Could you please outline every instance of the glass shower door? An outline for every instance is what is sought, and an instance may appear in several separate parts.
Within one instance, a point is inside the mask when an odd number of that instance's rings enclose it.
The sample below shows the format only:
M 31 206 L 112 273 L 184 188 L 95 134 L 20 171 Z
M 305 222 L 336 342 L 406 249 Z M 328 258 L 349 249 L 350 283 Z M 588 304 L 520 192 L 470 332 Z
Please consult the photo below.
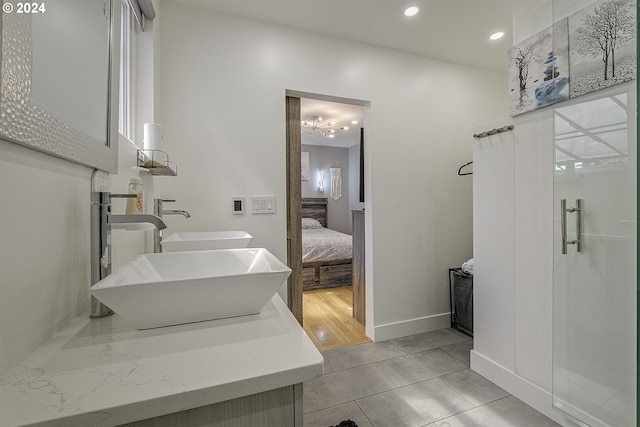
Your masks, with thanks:
M 636 175 L 636 85 L 633 81 L 554 105 L 555 161 L 554 190 L 554 235 L 553 406 L 582 424 L 590 426 L 636 426 Z

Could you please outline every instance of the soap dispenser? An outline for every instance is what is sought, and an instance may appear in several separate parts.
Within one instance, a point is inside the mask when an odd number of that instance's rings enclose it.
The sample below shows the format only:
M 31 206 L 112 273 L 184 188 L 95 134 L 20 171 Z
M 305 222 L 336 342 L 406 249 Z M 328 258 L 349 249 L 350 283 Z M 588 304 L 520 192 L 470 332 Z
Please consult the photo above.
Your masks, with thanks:
M 135 194 L 137 197 L 132 197 L 127 199 L 125 214 L 144 214 L 143 195 L 143 184 L 141 179 L 139 175 L 140 171 L 147 171 L 149 170 L 138 166 L 132 168 L 134 171 L 134 175 L 131 179 L 128 186 L 129 190 L 129 194 Z

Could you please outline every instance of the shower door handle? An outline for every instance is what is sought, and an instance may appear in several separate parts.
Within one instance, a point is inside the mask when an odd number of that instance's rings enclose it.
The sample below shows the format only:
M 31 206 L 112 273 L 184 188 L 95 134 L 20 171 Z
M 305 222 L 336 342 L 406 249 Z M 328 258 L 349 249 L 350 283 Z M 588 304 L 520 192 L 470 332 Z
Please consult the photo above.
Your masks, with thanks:
M 561 199 L 561 227 L 562 249 L 562 254 L 567 254 L 567 245 L 571 244 L 575 244 L 578 252 L 582 252 L 582 199 L 576 199 L 576 207 L 570 208 L 566 208 L 566 199 Z M 576 240 L 567 240 L 567 212 L 572 213 L 576 213 Z

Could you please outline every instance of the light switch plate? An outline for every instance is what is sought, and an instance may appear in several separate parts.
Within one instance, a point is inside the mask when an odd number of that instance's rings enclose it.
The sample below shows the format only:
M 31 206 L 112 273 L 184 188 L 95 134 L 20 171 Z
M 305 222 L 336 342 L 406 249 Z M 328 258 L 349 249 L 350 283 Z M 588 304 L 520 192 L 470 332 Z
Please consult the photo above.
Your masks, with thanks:
M 251 199 L 250 204 L 251 214 L 274 214 L 276 211 L 275 196 L 252 196 Z

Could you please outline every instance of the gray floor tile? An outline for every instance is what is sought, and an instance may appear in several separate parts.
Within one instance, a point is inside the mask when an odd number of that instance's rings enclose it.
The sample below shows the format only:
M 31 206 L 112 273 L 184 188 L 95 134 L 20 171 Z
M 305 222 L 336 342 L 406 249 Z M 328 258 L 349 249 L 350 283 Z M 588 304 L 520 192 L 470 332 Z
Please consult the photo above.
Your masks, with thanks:
M 377 343 L 371 342 L 329 351 L 322 353 L 326 363 L 331 367 L 333 371 L 337 371 L 396 357 L 406 354 L 404 351 L 391 341 L 386 341 Z
M 372 427 L 372 425 L 356 403 L 352 401 L 347 403 L 322 410 L 306 414 L 303 417 L 303 427 L 325 427 L 337 425 L 342 421 L 348 419 L 353 421 L 360 427 Z
M 470 369 L 466 369 L 440 377 L 441 381 L 442 380 L 468 400 L 477 405 L 482 405 L 505 397 L 510 394 L 490 381 Z
M 470 352 L 473 348 L 473 341 L 464 341 L 459 343 L 443 346 L 442 349 L 450 354 L 454 357 L 464 362 L 470 367 Z
M 414 427 L 423 426 L 432 422 L 466 410 L 472 408 L 473 404 L 465 399 L 439 379 L 425 381 L 358 400 L 356 402 L 374 426 L 391 426 L 396 427 L 409 426 Z
M 329 364 L 328 364 L 325 359 L 324 368 L 324 373 L 325 375 L 329 373 L 333 372 L 333 370 Z
M 449 345 L 467 341 L 472 341 L 472 338 L 452 328 L 447 328 L 445 329 L 441 329 L 391 340 L 389 340 L 397 345 L 408 354 L 436 348 Z
M 544 415 L 525 404 L 513 396 L 509 396 L 496 401 L 436 422 L 436 427 L 547 427 L 560 426 Z
M 305 414 L 334 406 L 395 388 L 394 384 L 374 365 L 369 364 L 363 366 L 327 374 L 315 379 L 305 382 L 303 386 L 303 408 Z
M 456 335 L 457 335 L 466 340 L 473 340 L 473 337 L 468 335 L 469 334 L 464 333 L 459 330 L 455 328 L 447 328 L 447 330 L 448 330 Z
M 392 359 L 376 363 L 376 365 L 398 386 L 404 386 L 462 370 L 466 369 L 467 365 L 441 349 L 434 349 L 399 357 Z
M 325 427 L 338 424 L 342 420 L 351 419 L 361 427 L 396 427 L 400 426 L 433 427 L 544 427 L 558 426 L 554 422 L 478 374 L 469 369 L 469 353 L 473 346 L 472 338 L 454 329 L 450 328 L 377 343 L 368 343 L 322 353 L 325 359 L 325 376 L 304 383 L 304 427 Z

